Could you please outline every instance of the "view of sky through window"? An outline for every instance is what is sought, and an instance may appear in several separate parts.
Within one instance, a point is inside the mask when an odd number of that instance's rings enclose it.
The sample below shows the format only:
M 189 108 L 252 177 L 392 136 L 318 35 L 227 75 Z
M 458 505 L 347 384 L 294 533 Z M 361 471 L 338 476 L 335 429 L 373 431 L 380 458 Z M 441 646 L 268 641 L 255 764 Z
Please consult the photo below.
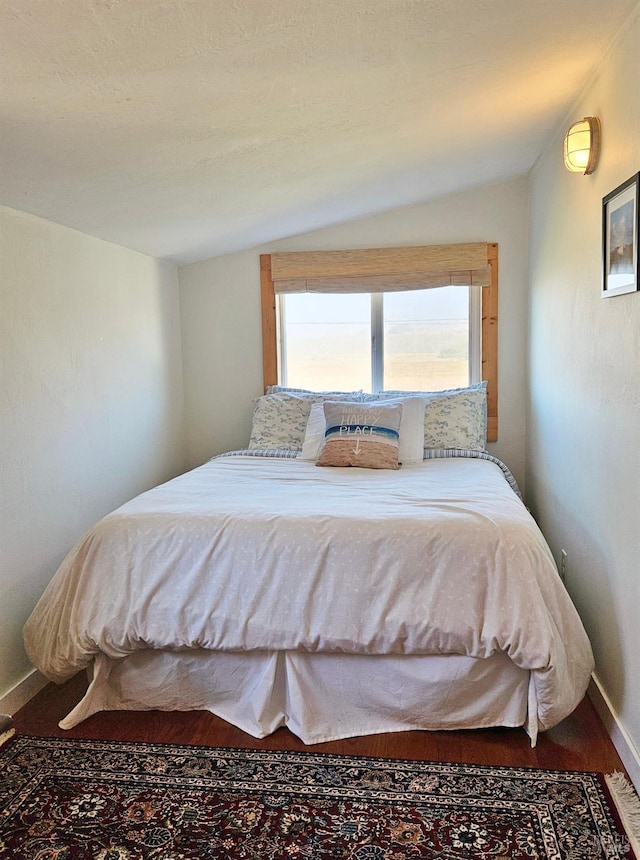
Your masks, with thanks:
M 372 315 L 370 294 L 306 294 L 286 294 L 282 302 L 283 313 L 280 321 L 282 366 L 281 381 L 288 386 L 322 390 L 372 390 Z M 382 387 L 387 389 L 434 390 L 463 386 L 469 383 L 469 291 L 467 287 L 446 287 L 435 289 L 384 293 L 382 333 L 384 361 Z

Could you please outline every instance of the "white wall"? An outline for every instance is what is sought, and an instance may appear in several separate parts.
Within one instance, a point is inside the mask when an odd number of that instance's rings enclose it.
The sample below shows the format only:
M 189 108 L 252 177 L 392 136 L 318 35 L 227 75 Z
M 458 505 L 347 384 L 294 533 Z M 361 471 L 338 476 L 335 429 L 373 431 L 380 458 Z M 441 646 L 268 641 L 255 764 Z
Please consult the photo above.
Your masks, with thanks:
M 357 248 L 472 241 L 499 242 L 499 302 L 499 441 L 490 447 L 491 451 L 506 462 L 520 483 L 524 481 L 525 413 L 525 356 L 527 268 L 527 181 L 521 179 L 486 187 L 437 201 L 394 210 L 384 214 L 313 232 L 251 250 L 187 266 L 179 270 L 183 335 L 188 462 L 193 466 L 222 451 L 243 447 L 248 443 L 251 425 L 252 399 L 262 393 L 261 310 L 260 305 L 259 254 L 274 251 Z
M 0 699 L 32 669 L 22 648 L 22 625 L 60 561 L 86 527 L 131 496 L 181 471 L 184 465 L 183 398 L 177 274 L 175 267 L 5 207 L 0 210 Z
M 636 750 L 640 749 L 640 398 L 640 293 L 601 299 L 601 198 L 640 169 L 640 21 L 637 12 L 614 46 L 531 176 L 530 293 L 530 402 L 528 418 L 527 498 L 558 560 L 562 548 L 568 552 L 568 587 L 582 616 L 594 646 L 598 679 Z M 602 122 L 602 158 L 594 175 L 569 174 L 562 166 L 562 134 L 567 126 L 586 115 L 598 115 Z

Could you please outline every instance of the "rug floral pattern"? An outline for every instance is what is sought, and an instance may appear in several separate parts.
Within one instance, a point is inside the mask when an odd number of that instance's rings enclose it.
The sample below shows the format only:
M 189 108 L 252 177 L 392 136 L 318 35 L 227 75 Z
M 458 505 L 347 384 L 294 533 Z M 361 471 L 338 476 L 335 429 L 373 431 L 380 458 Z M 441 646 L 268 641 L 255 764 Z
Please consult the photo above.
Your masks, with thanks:
M 17 737 L 0 750 L 0 859 L 51 860 L 90 858 L 97 860 L 270 860 L 420 860 L 584 860 L 634 857 L 622 831 L 618 828 L 601 778 L 596 774 L 481 767 L 329 755 Z

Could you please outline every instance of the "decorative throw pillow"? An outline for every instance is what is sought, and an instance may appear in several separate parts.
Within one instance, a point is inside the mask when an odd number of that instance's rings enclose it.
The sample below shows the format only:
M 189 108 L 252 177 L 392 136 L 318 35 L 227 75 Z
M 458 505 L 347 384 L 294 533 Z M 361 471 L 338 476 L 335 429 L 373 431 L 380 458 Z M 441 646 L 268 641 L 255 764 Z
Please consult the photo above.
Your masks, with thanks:
M 326 424 L 324 442 L 315 465 L 344 467 L 349 466 L 378 469 L 398 469 L 399 433 L 403 407 L 400 402 L 394 404 L 380 403 L 343 403 L 328 401 L 323 404 Z
M 399 445 L 398 460 L 400 464 L 410 464 L 424 461 L 424 422 L 426 398 L 422 397 L 408 397 L 401 400 L 386 401 L 385 405 L 401 403 L 403 408 L 399 431 Z M 298 455 L 299 459 L 316 461 L 320 448 L 324 442 L 326 424 L 324 412 L 324 405 L 320 403 L 314 403 L 311 408 L 304 439 L 302 450 Z

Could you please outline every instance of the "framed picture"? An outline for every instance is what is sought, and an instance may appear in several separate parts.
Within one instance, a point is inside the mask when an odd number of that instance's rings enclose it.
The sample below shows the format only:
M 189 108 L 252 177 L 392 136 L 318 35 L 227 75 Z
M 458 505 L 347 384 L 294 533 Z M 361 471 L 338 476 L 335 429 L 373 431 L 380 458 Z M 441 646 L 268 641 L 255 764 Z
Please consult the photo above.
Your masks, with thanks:
M 640 233 L 638 211 L 640 191 L 640 173 L 637 173 L 603 198 L 603 273 L 602 296 L 607 297 L 638 291 L 638 281 Z

